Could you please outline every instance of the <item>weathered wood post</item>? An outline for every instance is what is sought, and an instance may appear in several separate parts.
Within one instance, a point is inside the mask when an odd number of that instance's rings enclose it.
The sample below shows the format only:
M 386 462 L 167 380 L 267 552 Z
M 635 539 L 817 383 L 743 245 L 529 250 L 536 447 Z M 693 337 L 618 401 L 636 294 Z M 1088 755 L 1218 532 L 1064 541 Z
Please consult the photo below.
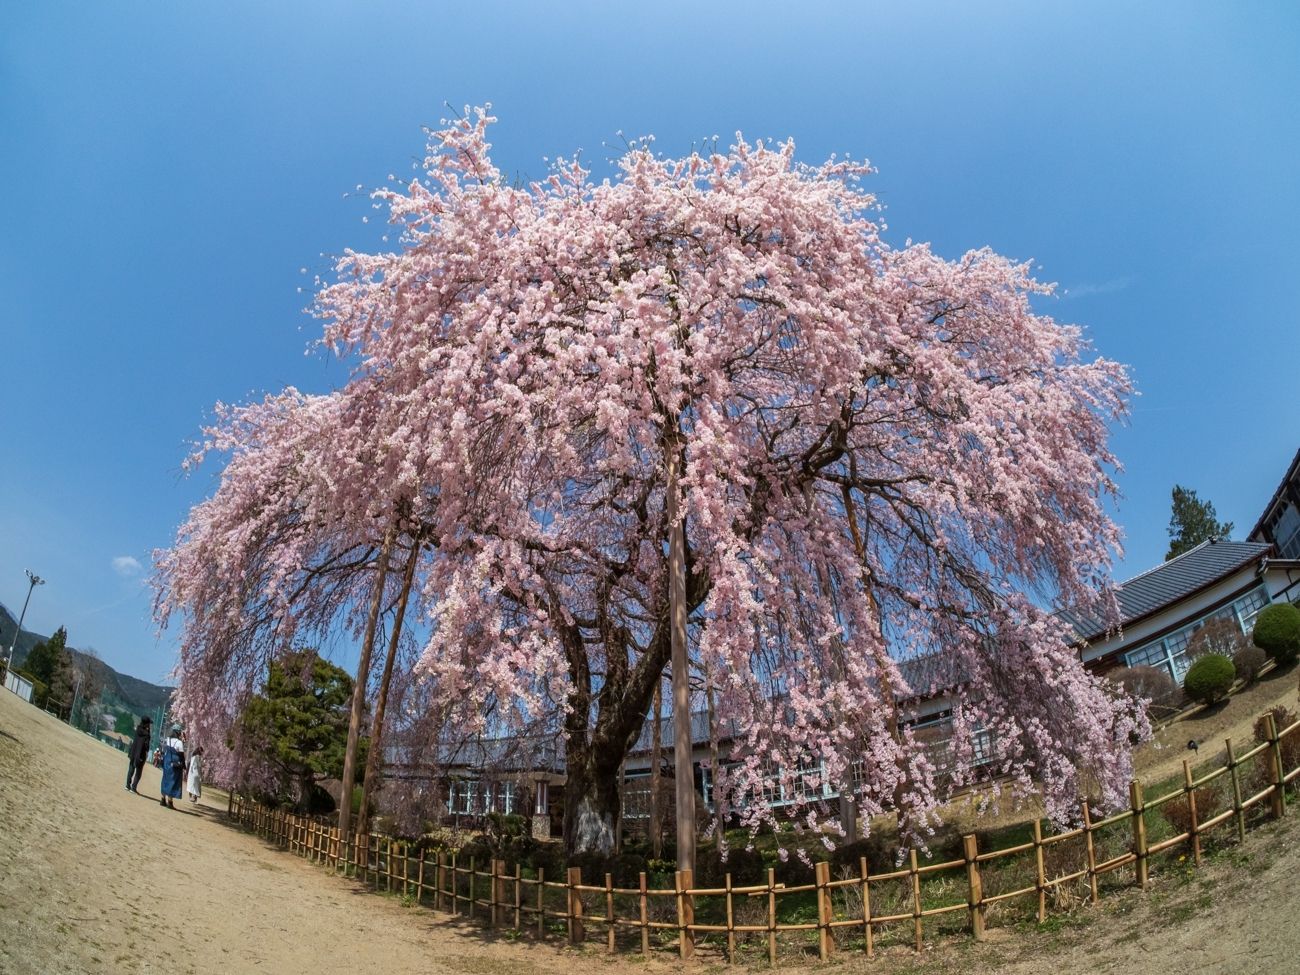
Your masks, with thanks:
M 607 872 L 605 876 L 605 913 L 607 925 L 607 951 L 612 955 L 615 951 L 616 946 L 615 942 L 616 936 L 615 925 L 614 902 L 612 874 Z
M 1145 798 L 1140 781 L 1132 780 L 1129 787 L 1133 829 L 1136 883 L 1142 889 L 1146 889 L 1149 881 L 1148 870 L 1148 852 L 1145 816 Z
M 777 958 L 776 891 L 774 869 L 769 868 L 767 872 L 767 933 L 769 965 L 775 967 Z
M 641 939 L 641 951 L 643 956 L 648 956 L 650 948 L 649 943 L 648 900 L 647 890 L 648 886 L 648 879 L 645 872 L 641 872 L 638 879 L 639 897 L 639 920 Z
M 491 896 L 490 925 L 495 928 L 501 925 L 501 906 L 504 902 L 504 874 L 505 864 L 503 860 L 493 859 L 491 863 L 490 896 Z
M 967 834 L 962 837 L 963 843 L 963 857 L 965 861 L 968 883 L 968 909 L 970 925 L 974 940 L 982 942 L 985 938 L 985 920 L 983 903 L 982 882 L 978 857 L 978 840 L 976 834 Z
M 571 944 L 582 944 L 585 940 L 585 924 L 583 918 L 583 903 L 581 897 L 581 892 L 576 888 L 582 884 L 581 867 L 570 867 L 567 871 L 567 911 L 569 926 L 569 939 Z
M 1189 840 L 1195 865 L 1199 866 L 1201 862 L 1201 844 L 1193 774 L 1188 760 L 1184 759 L 1183 763 L 1184 779 L 1184 792 L 1188 806 L 1189 818 Z
M 680 957 L 684 960 L 690 958 L 694 952 L 694 934 L 690 927 L 694 922 L 692 897 L 688 893 L 693 886 L 693 870 L 678 870 L 675 875 L 675 881 L 677 900 L 678 926 L 680 934 L 679 947 Z
M 1225 739 L 1225 743 L 1232 794 L 1233 808 L 1235 815 L 1239 843 L 1244 843 L 1246 830 L 1245 810 L 1242 804 L 1242 793 L 1239 772 L 1239 766 L 1235 755 L 1232 741 L 1230 737 Z
M 1272 711 L 1264 715 L 1268 746 L 1266 754 L 1268 779 L 1271 787 L 1270 800 L 1271 815 L 1275 818 L 1282 818 L 1285 814 L 1284 779 L 1278 730 Z
M 869 881 L 869 871 L 868 862 L 865 857 L 860 857 L 861 896 L 862 900 L 864 938 L 864 950 L 868 959 L 874 958 L 873 934 L 871 920 L 871 907 Z
M 1090 899 L 1094 905 L 1099 903 L 1099 892 L 1096 868 L 1096 859 L 1095 844 L 1089 803 L 1085 797 L 1081 803 L 1086 854 L 1087 874 L 1090 890 Z
M 913 905 L 912 912 L 914 923 L 914 946 L 916 951 L 921 952 L 923 945 L 923 932 L 921 886 L 918 859 L 916 849 L 911 849 L 909 859 L 909 870 L 912 889 L 912 897 Z
M 833 912 L 828 885 L 830 877 L 830 864 L 825 861 L 820 861 L 815 864 L 815 877 L 818 920 L 818 947 L 820 961 L 827 961 L 833 951 L 833 936 L 830 922 L 833 918 Z

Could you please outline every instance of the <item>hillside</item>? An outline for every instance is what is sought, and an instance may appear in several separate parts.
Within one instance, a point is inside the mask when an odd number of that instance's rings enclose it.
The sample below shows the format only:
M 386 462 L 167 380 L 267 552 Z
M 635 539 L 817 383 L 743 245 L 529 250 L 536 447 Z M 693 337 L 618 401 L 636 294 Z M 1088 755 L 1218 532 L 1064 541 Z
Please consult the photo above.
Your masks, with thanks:
M 174 688 L 150 683 L 130 675 L 120 673 L 104 661 L 69 646 L 70 651 L 78 661 L 99 677 L 103 685 L 103 700 L 106 705 L 119 707 L 134 714 L 153 713 L 166 705 Z M 20 668 L 33 647 L 49 637 L 24 629 L 20 635 L 14 653 L 14 667 Z M 0 659 L 7 650 L 16 628 L 16 620 L 4 605 L 0 604 L 0 653 Z

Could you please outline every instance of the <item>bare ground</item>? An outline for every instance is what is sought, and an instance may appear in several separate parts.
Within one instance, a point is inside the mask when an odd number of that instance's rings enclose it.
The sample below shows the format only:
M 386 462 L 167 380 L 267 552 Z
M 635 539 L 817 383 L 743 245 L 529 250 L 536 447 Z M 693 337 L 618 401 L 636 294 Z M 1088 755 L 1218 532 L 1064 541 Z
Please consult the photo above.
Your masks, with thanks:
M 672 958 L 606 957 L 593 947 L 576 950 L 493 937 L 474 925 L 375 895 L 227 825 L 222 804 L 211 799 L 171 812 L 157 805 L 158 771 L 147 768 L 140 798 L 124 791 L 125 756 L 72 730 L 0 689 L 0 971 L 10 975 L 30 973 L 356 973 L 581 973 L 679 970 Z M 833 969 L 864 973 L 944 975 L 972 971 L 1018 975 L 1097 972 L 1158 974 L 1300 972 L 1300 926 L 1294 922 L 1294 879 L 1300 872 L 1300 815 L 1251 833 L 1246 846 L 1221 853 L 1199 870 L 1175 864 L 1155 872 L 1151 891 L 1128 893 L 1050 921 L 1043 929 L 993 929 L 985 945 L 951 937 L 920 953 L 895 948 L 871 962 L 848 951 L 836 957 Z M 686 966 L 695 971 L 723 970 L 714 957 Z

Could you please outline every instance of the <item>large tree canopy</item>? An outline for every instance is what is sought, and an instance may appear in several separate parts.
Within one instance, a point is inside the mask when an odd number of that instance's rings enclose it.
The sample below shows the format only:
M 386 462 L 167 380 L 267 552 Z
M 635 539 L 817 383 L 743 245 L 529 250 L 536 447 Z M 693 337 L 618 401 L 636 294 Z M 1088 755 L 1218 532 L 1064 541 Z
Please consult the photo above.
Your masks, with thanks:
M 404 235 L 396 252 L 345 255 L 317 302 L 327 341 L 358 368 L 313 434 L 300 423 L 262 422 L 270 406 L 249 408 L 224 427 L 234 458 L 220 489 L 163 559 L 163 607 L 183 609 L 191 626 L 218 604 L 243 620 L 267 583 L 267 612 L 290 614 L 317 582 L 305 569 L 348 557 L 367 522 L 397 498 L 418 499 L 427 554 L 419 571 L 428 636 L 419 667 L 467 730 L 515 727 L 553 713 L 564 725 L 568 774 L 565 837 L 572 849 L 609 848 L 619 765 L 640 730 L 669 653 L 666 506 L 668 457 L 680 461 L 693 656 L 737 734 L 719 796 L 756 828 L 771 812 L 752 798 L 766 776 L 812 768 L 855 795 L 865 815 L 896 805 L 907 823 L 923 827 L 938 801 L 932 766 L 906 729 L 909 701 L 941 684 L 959 691 L 955 719 L 959 751 L 977 727 L 991 733 L 998 768 L 1024 787 L 1041 786 L 1053 814 L 1065 816 L 1086 771 L 1117 804 L 1130 773 L 1128 746 L 1142 720 L 1082 669 L 1055 605 L 1096 606 L 1118 536 L 1103 507 L 1112 487 L 1106 423 L 1122 414 L 1129 381 L 1117 363 L 1087 358 L 1079 331 L 1033 311 L 1032 296 L 1049 292 L 1021 265 L 983 249 L 948 262 L 920 244 L 894 250 L 882 240 L 860 163 L 798 164 L 791 145 L 748 145 L 669 161 L 638 145 L 621 159 L 617 178 L 596 183 L 577 162 L 559 163 L 545 182 L 513 187 L 492 166 L 486 135 L 490 119 L 482 110 L 435 133 L 423 178 L 378 194 Z M 938 654 L 924 686 L 908 686 L 898 660 Z M 208 632 L 185 640 L 191 662 L 219 653 Z M 250 512 L 294 537 L 286 546 L 243 522 Z M 191 551 L 202 537 L 213 558 L 237 550 L 228 575 Z M 257 447 L 242 446 L 251 416 Z M 248 578 L 238 562 L 269 567 Z M 242 596 L 222 588 L 242 577 Z

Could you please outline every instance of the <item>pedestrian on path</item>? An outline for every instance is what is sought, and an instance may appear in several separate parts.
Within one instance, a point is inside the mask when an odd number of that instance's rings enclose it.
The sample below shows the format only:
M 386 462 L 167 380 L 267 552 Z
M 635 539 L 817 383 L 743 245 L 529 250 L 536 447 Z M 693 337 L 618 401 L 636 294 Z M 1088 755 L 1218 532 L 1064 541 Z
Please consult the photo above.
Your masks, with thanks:
M 137 789 L 144 765 L 149 757 L 150 745 L 152 734 L 152 718 L 146 715 L 142 717 L 136 728 L 133 741 L 129 747 L 128 754 L 129 762 L 125 788 L 130 791 L 138 793 Z
M 171 736 L 163 741 L 163 769 L 160 805 L 174 809 L 174 798 L 181 798 L 181 783 L 186 764 L 185 760 L 183 734 L 177 725 L 171 729 Z
M 195 749 L 189 762 L 187 789 L 191 802 L 197 802 L 201 795 L 201 775 L 203 748 L 200 746 Z

